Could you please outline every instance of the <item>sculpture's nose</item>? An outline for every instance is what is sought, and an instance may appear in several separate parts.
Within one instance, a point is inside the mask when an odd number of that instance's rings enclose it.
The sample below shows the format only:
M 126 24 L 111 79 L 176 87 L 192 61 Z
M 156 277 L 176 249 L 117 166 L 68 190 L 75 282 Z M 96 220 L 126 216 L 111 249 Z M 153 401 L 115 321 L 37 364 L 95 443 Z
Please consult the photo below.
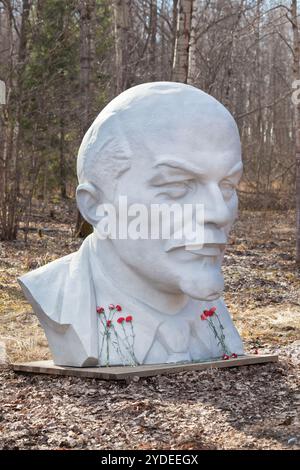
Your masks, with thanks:
M 208 224 L 212 224 L 220 228 L 224 227 L 231 223 L 234 218 L 232 211 L 228 206 L 225 201 L 223 195 L 217 183 L 211 183 L 206 185 L 205 197 L 203 198 L 204 210 L 204 226 Z

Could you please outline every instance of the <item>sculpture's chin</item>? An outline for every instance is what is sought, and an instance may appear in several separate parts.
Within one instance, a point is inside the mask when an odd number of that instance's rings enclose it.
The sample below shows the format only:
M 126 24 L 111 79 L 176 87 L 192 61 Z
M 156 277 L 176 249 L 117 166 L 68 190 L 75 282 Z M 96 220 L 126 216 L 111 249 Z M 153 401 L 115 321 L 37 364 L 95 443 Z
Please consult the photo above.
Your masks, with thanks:
M 202 301 L 212 301 L 218 299 L 222 294 L 224 286 L 224 282 L 222 273 L 214 274 L 212 279 L 205 278 L 191 279 L 183 279 L 180 285 L 181 291 L 190 297 Z
M 200 296 L 194 297 L 194 298 L 202 300 L 212 301 L 217 299 L 222 295 L 222 291 L 217 291 L 215 292 L 214 292 L 210 294 L 206 295 L 206 297 L 204 298 L 198 297 Z

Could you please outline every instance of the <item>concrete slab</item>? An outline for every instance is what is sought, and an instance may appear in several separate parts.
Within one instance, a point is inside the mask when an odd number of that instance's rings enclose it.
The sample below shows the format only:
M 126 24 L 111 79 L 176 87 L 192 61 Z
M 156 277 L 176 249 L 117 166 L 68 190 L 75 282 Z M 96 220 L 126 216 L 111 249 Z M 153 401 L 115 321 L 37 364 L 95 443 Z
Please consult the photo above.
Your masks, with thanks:
M 127 380 L 136 377 L 148 377 L 158 375 L 162 375 L 194 370 L 203 370 L 213 368 L 220 368 L 235 367 L 272 362 L 278 362 L 278 355 L 245 355 L 234 359 L 224 360 L 217 360 L 201 362 L 166 364 L 145 365 L 130 367 L 132 366 L 122 366 L 83 368 L 78 368 L 59 366 L 55 366 L 52 360 L 12 364 L 13 370 L 19 372 L 38 374 L 58 375 L 107 380 Z

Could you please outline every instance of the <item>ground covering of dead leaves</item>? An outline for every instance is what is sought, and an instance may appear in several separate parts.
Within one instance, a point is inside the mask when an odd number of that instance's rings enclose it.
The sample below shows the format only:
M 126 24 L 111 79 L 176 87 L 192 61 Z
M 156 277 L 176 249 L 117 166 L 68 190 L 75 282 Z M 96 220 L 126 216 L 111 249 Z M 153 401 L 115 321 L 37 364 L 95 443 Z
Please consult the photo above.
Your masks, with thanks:
M 225 300 L 243 337 L 248 353 L 256 348 L 261 352 L 279 352 L 280 363 L 243 367 L 234 369 L 181 373 L 174 376 L 164 376 L 124 383 L 42 376 L 18 375 L 7 368 L 0 371 L 0 449 L 186 449 L 300 449 L 299 415 L 300 407 L 299 372 L 300 366 L 300 287 L 299 274 L 294 263 L 294 213 L 244 211 L 235 226 L 225 259 L 224 270 L 226 285 Z M 22 232 L 18 241 L 0 244 L 0 353 L 6 350 L 8 362 L 50 358 L 44 335 L 17 285 L 16 276 L 77 249 L 80 242 L 73 239 L 70 223 L 71 213 L 66 208 L 54 210 L 54 219 L 37 213 L 31 226 L 42 230 L 30 232 L 27 246 L 24 244 Z

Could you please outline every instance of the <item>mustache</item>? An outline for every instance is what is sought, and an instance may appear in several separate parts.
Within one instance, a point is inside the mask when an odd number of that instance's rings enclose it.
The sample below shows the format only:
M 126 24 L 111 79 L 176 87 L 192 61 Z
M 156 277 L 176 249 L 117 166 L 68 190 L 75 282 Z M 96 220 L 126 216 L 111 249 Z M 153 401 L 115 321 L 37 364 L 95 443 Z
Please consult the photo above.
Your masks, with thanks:
M 168 253 L 174 251 L 178 249 L 183 249 L 183 248 L 187 251 L 195 254 L 202 255 L 217 256 L 221 254 L 225 249 L 226 244 L 212 244 L 214 243 L 208 244 L 197 244 L 185 243 L 175 244 L 167 243 L 167 247 L 165 248 L 165 252 Z
M 184 248 L 189 251 L 200 251 L 207 248 L 221 251 L 225 249 L 225 245 L 227 244 L 227 236 L 226 232 L 222 229 L 218 229 L 214 227 L 208 227 L 204 229 L 203 237 L 200 239 L 196 237 L 187 239 L 186 237 L 182 237 L 182 234 L 178 232 L 174 232 L 173 237 L 167 240 L 165 244 L 165 251 L 167 253 L 180 248 Z

